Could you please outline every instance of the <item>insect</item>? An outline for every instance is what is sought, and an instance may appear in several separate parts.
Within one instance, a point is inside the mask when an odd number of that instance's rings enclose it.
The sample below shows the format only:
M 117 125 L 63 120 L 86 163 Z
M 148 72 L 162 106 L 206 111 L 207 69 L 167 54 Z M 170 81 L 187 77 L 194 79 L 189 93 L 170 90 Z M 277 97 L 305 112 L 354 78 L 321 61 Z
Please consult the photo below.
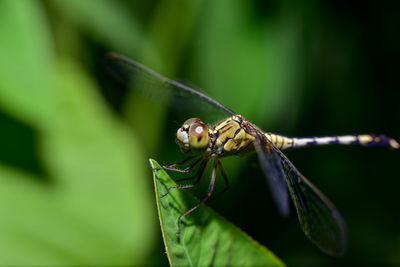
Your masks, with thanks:
M 399 145 L 395 140 L 384 135 L 369 134 L 315 137 L 290 137 L 263 131 L 240 115 L 211 98 L 200 92 L 176 81 L 168 79 L 138 63 L 123 56 L 112 53 L 107 57 L 107 65 L 116 77 L 123 80 L 148 97 L 175 106 L 187 108 L 210 108 L 223 113 L 226 118 L 209 127 L 198 118 L 191 118 L 185 121 L 176 133 L 176 141 L 182 152 L 188 155 L 185 160 L 163 166 L 167 170 L 186 173 L 199 166 L 197 171 L 193 177 L 194 183 L 169 188 L 164 197 L 172 190 L 194 187 L 199 183 L 208 164 L 212 164 L 212 172 L 207 194 L 198 204 L 179 216 L 178 221 L 178 234 L 181 230 L 182 218 L 192 212 L 209 199 L 213 191 L 218 169 L 226 184 L 226 188 L 230 185 L 219 158 L 237 155 L 241 156 L 256 153 L 262 170 L 267 180 L 274 201 L 280 213 L 286 216 L 289 212 L 289 199 L 292 200 L 297 213 L 301 228 L 307 237 L 324 252 L 331 255 L 340 255 L 344 253 L 346 244 L 346 226 L 339 212 L 328 198 L 307 179 L 303 176 L 282 152 L 289 149 L 318 145 L 329 145 L 333 144 L 389 147 L 398 149 Z

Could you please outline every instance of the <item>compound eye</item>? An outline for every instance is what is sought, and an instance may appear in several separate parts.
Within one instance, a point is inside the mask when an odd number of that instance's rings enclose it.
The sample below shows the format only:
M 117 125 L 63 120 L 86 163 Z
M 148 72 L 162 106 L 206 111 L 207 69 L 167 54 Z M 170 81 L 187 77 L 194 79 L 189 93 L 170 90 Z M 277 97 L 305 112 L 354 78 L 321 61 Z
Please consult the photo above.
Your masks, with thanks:
M 189 141 L 188 128 L 186 129 L 183 127 L 182 127 L 178 129 L 176 135 L 176 140 L 181 149 L 184 153 L 188 153 L 190 150 L 189 145 Z
M 203 149 L 207 148 L 209 141 L 208 127 L 203 123 L 199 120 L 190 125 L 189 132 L 189 144 L 191 148 L 196 149 Z
M 196 152 L 196 150 L 205 150 L 208 146 L 209 140 L 208 127 L 198 118 L 191 118 L 184 122 L 182 126 L 177 130 L 176 136 L 176 140 L 182 151 L 182 152 L 187 153 Z

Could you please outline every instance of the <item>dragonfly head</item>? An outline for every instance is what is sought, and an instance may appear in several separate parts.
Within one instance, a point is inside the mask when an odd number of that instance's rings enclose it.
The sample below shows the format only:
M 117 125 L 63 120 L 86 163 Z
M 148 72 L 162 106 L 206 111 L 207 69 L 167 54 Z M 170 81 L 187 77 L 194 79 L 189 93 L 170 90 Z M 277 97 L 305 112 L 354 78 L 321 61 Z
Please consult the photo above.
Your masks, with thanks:
M 198 118 L 191 118 L 184 122 L 182 126 L 177 130 L 176 137 L 176 141 L 180 148 L 183 153 L 187 153 L 203 151 L 208 148 L 209 140 L 209 134 L 208 127 Z

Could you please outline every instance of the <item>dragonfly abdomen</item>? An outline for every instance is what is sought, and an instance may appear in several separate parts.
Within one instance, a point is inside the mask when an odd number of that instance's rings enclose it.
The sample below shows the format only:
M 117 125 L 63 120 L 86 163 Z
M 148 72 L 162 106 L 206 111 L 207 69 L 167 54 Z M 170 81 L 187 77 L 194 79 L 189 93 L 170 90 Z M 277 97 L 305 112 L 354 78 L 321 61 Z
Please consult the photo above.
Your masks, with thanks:
M 295 144 L 295 138 L 289 137 L 282 135 L 271 133 L 265 133 L 266 138 L 278 148 L 278 149 L 283 150 L 293 148 Z
M 399 148 L 399 144 L 393 139 L 381 134 L 372 134 L 350 135 L 345 135 L 314 137 L 289 137 L 281 135 L 269 133 L 265 133 L 266 137 L 278 148 L 282 150 L 309 146 L 338 144 L 345 145 L 377 146 L 386 147 Z

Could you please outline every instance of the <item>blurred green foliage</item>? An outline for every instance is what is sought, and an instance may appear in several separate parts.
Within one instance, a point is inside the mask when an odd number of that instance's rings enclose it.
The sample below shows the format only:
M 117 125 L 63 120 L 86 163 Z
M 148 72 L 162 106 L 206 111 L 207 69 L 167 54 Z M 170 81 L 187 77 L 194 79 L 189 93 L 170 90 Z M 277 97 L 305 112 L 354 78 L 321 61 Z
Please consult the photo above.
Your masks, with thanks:
M 80 264 L 85 265 L 156 265 L 167 264 L 159 228 L 148 160 L 150 156 L 165 164 L 183 158 L 173 141 L 173 133 L 181 122 L 169 108 L 148 102 L 118 86 L 104 70 L 103 59 L 108 50 L 124 54 L 171 78 L 178 77 L 196 84 L 211 96 L 244 116 L 266 130 L 291 135 L 318 135 L 371 132 L 384 133 L 400 139 L 400 116 L 398 70 L 400 40 L 399 1 L 365 2 L 361 5 L 344 1 L 202 1 L 138 1 L 56 0 L 52 1 L 6 0 L 0 2 L 0 146 L 0 233 L 1 239 L 0 265 Z M 298 168 L 334 202 L 346 220 L 348 228 L 348 254 L 339 260 L 325 256 L 303 237 L 295 215 L 287 219 L 280 218 L 273 205 L 254 157 L 224 160 L 224 166 L 231 180 L 231 189 L 213 205 L 216 210 L 271 250 L 287 264 L 400 264 L 400 219 L 397 196 L 400 183 L 397 167 L 400 157 L 398 151 L 349 147 L 327 147 L 290 152 L 288 156 Z M 204 185 L 194 192 L 204 194 Z

